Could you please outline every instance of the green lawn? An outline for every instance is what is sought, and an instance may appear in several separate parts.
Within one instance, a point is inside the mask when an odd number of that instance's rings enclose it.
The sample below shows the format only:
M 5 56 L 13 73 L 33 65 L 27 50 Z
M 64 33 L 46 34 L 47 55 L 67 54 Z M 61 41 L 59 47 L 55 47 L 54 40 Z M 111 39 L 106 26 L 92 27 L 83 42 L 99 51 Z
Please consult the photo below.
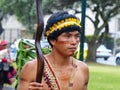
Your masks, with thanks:
M 120 90 L 120 66 L 115 66 L 105 65 L 94 63 L 87 63 L 89 67 L 90 73 L 89 83 L 88 86 L 88 90 Z
M 88 63 L 89 68 L 90 72 L 90 77 L 89 81 L 88 90 L 120 90 L 120 66 L 112 66 L 99 64 L 93 63 Z

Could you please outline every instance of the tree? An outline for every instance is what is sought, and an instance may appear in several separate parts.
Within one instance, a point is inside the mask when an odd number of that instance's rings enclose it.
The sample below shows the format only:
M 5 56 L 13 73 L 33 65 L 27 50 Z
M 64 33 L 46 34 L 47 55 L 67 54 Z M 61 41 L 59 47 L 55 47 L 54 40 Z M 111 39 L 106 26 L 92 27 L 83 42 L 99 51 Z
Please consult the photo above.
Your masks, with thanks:
M 76 4 L 77 3 L 78 3 L 77 6 L 80 6 L 81 3 L 79 2 L 82 0 L 53 0 L 55 1 L 51 0 L 47 1 L 49 0 L 43 0 L 43 10 L 44 14 L 48 13 L 46 14 L 50 13 L 50 14 L 55 12 L 58 11 L 59 11 L 67 9 L 73 9 L 73 8 Z
M 4 16 L 4 12 L 0 9 L 0 36 L 4 30 L 2 26 L 2 21 Z
M 5 13 L 11 15 L 16 15 L 19 22 L 20 21 L 29 31 L 34 32 L 35 28 L 36 30 L 35 25 L 37 21 L 37 19 L 36 15 L 37 17 L 36 10 L 36 0 L 1 0 L 0 3 L 1 11 L 7 12 Z M 56 11 L 56 10 L 61 10 L 65 7 L 60 7 L 62 6 L 66 6 L 64 5 L 68 6 L 69 5 L 70 7 L 73 3 L 72 3 L 73 1 L 71 0 L 69 0 L 66 2 L 65 0 L 61 1 L 63 0 L 53 0 L 55 1 L 51 0 L 43 0 L 43 11 L 44 15 L 46 14 L 50 14 Z M 73 2 L 77 1 L 78 0 L 73 0 L 75 1 Z M 69 2 L 71 1 L 71 3 Z M 67 5 L 65 4 L 69 4 Z M 56 8 L 57 6 L 57 9 Z
M 1 0 L 0 3 L 0 7 L 3 7 L 1 8 L 5 13 L 6 11 L 6 14 L 12 15 L 16 15 L 18 20 L 19 21 L 28 29 L 33 32 L 35 28 L 35 24 L 37 20 L 36 19 L 36 5 L 35 0 Z
M 94 14 L 94 19 L 93 19 L 89 17 L 89 18 L 93 24 L 95 29 L 94 31 L 94 35 L 92 36 L 90 40 L 87 40 L 88 44 L 88 55 L 87 59 L 90 60 L 94 60 L 95 62 L 96 58 L 96 51 L 97 47 L 101 44 L 108 33 L 109 29 L 108 31 L 109 27 L 109 20 L 116 15 L 119 14 L 120 8 L 120 1 L 118 0 L 105 0 L 107 1 L 103 0 L 91 0 L 91 2 L 89 1 L 87 5 L 88 5 L 88 8 L 91 9 L 91 10 Z

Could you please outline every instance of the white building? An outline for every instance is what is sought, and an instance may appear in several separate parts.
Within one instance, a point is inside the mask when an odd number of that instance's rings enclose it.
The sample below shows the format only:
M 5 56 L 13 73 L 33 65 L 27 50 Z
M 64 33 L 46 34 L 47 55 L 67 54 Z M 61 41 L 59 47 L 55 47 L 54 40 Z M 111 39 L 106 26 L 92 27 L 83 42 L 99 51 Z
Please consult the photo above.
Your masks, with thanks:
M 25 30 L 25 27 L 17 20 L 16 16 L 12 15 L 14 16 L 9 16 L 2 21 L 2 25 L 4 29 L 4 32 L 0 35 L 0 39 L 4 39 L 10 43 L 14 41 L 16 39 L 20 38 L 21 36 L 21 30 Z
M 25 30 L 25 27 L 19 22 L 17 20 L 15 16 L 10 16 L 8 20 L 3 20 L 3 28 L 6 30 L 10 29 L 9 30 L 9 33 L 11 33 L 12 32 L 14 36 L 14 39 L 13 37 L 12 41 L 19 36 L 18 35 L 17 33 L 21 33 L 19 31 L 17 32 L 13 31 L 15 32 L 10 31 L 11 30 Z M 120 15 L 118 15 L 116 16 L 113 18 L 112 17 L 109 23 L 109 32 L 113 34 L 114 35 L 116 35 L 112 37 L 120 37 Z M 94 32 L 94 27 L 91 21 L 87 18 L 86 17 L 85 30 L 85 35 L 92 35 Z M 90 16 L 91 18 L 92 16 L 94 20 L 94 16 L 93 12 L 91 12 L 88 8 L 86 11 L 86 14 Z M 48 19 L 50 15 L 46 15 L 44 19 L 44 23 L 46 24 L 46 22 Z M 81 20 L 81 14 L 76 14 L 76 16 L 78 16 Z M 4 36 L 10 38 L 9 34 L 5 34 L 7 35 Z
M 120 15 L 118 15 L 112 18 L 111 19 L 109 22 L 109 33 L 111 33 L 115 35 L 115 33 L 117 37 L 120 37 Z M 85 26 L 85 35 L 93 35 L 94 31 L 94 27 L 91 21 L 87 18 L 86 17 Z M 94 13 L 92 12 L 88 9 L 86 11 L 86 15 L 89 15 L 94 21 Z M 81 20 L 81 14 L 77 14 L 76 16 L 80 17 Z M 101 21 L 100 23 L 102 23 Z

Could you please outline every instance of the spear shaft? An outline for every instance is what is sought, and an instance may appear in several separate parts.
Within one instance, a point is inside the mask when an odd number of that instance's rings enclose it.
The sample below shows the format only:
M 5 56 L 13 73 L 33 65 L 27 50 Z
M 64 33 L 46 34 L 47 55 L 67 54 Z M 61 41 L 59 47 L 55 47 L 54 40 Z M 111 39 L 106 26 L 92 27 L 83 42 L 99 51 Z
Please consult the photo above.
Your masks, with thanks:
M 42 33 L 44 29 L 44 23 L 42 13 L 42 0 L 36 0 L 36 4 L 37 8 L 36 6 L 37 10 L 37 20 L 38 18 L 37 28 L 35 42 L 36 51 L 37 57 L 37 68 L 36 81 L 40 83 L 41 83 L 42 79 L 42 76 L 44 68 L 44 59 L 41 48 L 40 41 L 42 37 Z

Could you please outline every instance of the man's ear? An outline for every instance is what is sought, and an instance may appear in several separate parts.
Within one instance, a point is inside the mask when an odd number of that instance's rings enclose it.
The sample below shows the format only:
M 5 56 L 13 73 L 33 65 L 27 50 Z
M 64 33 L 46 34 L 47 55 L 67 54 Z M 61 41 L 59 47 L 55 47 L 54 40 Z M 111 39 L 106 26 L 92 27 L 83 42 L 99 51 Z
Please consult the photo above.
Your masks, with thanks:
M 50 40 L 50 42 L 52 45 L 53 47 L 55 45 L 56 41 L 57 40 L 54 39 Z

